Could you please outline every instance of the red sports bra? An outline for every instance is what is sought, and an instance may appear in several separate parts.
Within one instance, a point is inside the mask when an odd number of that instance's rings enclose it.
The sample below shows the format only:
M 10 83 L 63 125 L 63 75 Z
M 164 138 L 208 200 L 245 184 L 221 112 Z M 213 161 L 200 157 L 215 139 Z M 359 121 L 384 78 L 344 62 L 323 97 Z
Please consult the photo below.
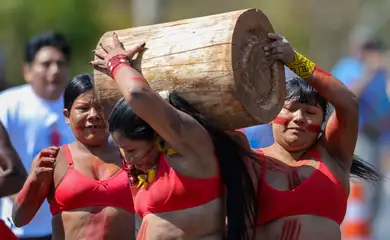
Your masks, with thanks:
M 257 220 L 257 225 L 260 226 L 274 220 L 288 216 L 301 215 L 315 215 L 331 219 L 341 224 L 345 216 L 348 196 L 345 188 L 341 183 L 321 160 L 319 153 L 315 151 L 311 151 L 312 156 L 319 161 L 319 167 L 299 186 L 292 190 L 279 190 L 275 189 L 268 184 L 265 178 L 267 168 L 267 164 L 262 164 L 260 179 L 258 185 L 258 196 L 259 216 Z M 257 151 L 260 156 L 260 161 L 266 161 L 263 151 L 257 148 Z
M 49 201 L 51 214 L 55 215 L 63 211 L 67 211 L 85 207 L 98 206 L 108 206 L 121 208 L 134 213 L 134 205 L 132 197 L 127 173 L 122 169 L 118 171 L 115 175 L 106 180 L 97 180 L 90 178 L 76 170 L 74 167 L 74 163 L 68 145 L 65 145 L 61 148 L 64 150 L 66 159 L 68 163 L 68 170 L 61 182 L 55 190 L 53 198 Z
M 205 204 L 221 196 L 223 192 L 223 185 L 220 176 L 213 177 L 205 179 L 187 177 L 180 174 L 173 169 L 169 164 L 164 154 L 161 154 L 160 160 L 157 167 L 157 170 L 154 182 L 148 185 L 146 189 L 135 190 L 135 188 L 132 189 L 135 193 L 134 204 L 136 213 L 142 218 L 149 213 L 157 213 L 173 211 L 195 207 Z

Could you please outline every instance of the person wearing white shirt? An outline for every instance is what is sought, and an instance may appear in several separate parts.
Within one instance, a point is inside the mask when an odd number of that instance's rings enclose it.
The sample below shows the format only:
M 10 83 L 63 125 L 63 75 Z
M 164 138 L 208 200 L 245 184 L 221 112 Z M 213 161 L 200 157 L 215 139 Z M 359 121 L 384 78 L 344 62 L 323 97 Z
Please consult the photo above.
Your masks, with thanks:
M 69 80 L 69 68 L 68 63 L 70 51 L 69 46 L 66 40 L 61 34 L 53 32 L 46 32 L 30 39 L 26 46 L 25 52 L 24 77 L 27 84 L 7 89 L 0 93 L 0 120 L 4 125 L 9 134 L 12 143 L 19 155 L 25 168 L 29 170 L 33 158 L 44 148 L 51 146 L 59 146 L 74 141 L 73 135 L 62 114 L 63 106 L 62 94 Z M 12 202 L 11 198 L 2 198 L 0 206 L 0 217 L 13 231 L 21 240 L 42 240 L 51 239 L 51 216 L 47 202 L 45 201 L 35 217 L 29 224 L 21 228 L 16 228 L 11 222 Z

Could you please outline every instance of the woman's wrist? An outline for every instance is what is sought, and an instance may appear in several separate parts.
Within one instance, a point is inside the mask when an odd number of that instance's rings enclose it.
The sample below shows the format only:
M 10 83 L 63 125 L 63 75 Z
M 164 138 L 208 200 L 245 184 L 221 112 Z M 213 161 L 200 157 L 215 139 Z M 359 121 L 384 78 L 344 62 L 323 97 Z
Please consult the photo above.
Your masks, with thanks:
M 127 68 L 132 68 L 131 65 L 123 63 L 121 63 L 117 65 L 110 73 L 112 78 L 115 79 L 115 77 L 119 71 L 120 69 Z
M 307 79 L 309 79 L 312 75 L 316 67 L 316 64 L 301 54 L 296 51 L 295 50 L 295 55 L 293 60 L 292 61 L 292 62 L 287 65 L 291 71 L 292 70 L 295 73 L 300 77 L 306 80 Z
M 115 76 L 119 69 L 123 68 L 124 67 L 131 67 L 130 61 L 128 59 L 126 55 L 122 54 L 118 54 L 110 59 L 107 63 L 107 66 L 106 66 L 109 71 L 112 78 L 115 79 Z

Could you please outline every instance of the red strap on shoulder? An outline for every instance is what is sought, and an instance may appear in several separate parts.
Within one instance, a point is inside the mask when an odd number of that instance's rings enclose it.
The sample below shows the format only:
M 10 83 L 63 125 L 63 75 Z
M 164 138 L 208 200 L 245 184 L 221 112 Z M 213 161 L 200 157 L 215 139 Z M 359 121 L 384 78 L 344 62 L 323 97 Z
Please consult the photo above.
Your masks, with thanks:
M 67 161 L 69 166 L 72 166 L 74 164 L 71 153 L 69 149 L 69 147 L 67 144 L 63 146 L 63 148 L 65 155 L 66 161 Z

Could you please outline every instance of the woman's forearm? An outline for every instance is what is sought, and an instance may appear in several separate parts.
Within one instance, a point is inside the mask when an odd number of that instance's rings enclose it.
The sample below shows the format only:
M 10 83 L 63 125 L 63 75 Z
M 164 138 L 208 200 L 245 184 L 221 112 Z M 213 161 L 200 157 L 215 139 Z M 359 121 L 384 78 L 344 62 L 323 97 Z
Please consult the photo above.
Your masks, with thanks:
M 288 67 L 309 83 L 314 88 L 318 91 L 321 96 L 322 96 L 334 106 L 336 110 L 351 111 L 357 111 L 358 107 L 358 102 L 356 96 L 338 79 L 328 72 L 324 70 L 314 63 L 302 55 L 297 52 L 294 61 L 289 64 Z
M 45 190 L 41 184 L 35 181 L 30 178 L 28 178 L 21 191 L 16 196 L 14 204 L 12 214 L 12 218 L 14 223 L 18 228 L 27 224 L 31 221 L 41 205 L 45 199 L 47 194 L 44 194 Z
M 127 66 L 118 66 L 121 68 L 116 72 L 115 76 L 115 80 L 122 94 L 128 103 L 131 102 L 131 98 L 134 96 L 133 93 L 139 91 L 141 89 L 149 91 L 151 90 L 149 85 L 141 74 L 131 67 Z

